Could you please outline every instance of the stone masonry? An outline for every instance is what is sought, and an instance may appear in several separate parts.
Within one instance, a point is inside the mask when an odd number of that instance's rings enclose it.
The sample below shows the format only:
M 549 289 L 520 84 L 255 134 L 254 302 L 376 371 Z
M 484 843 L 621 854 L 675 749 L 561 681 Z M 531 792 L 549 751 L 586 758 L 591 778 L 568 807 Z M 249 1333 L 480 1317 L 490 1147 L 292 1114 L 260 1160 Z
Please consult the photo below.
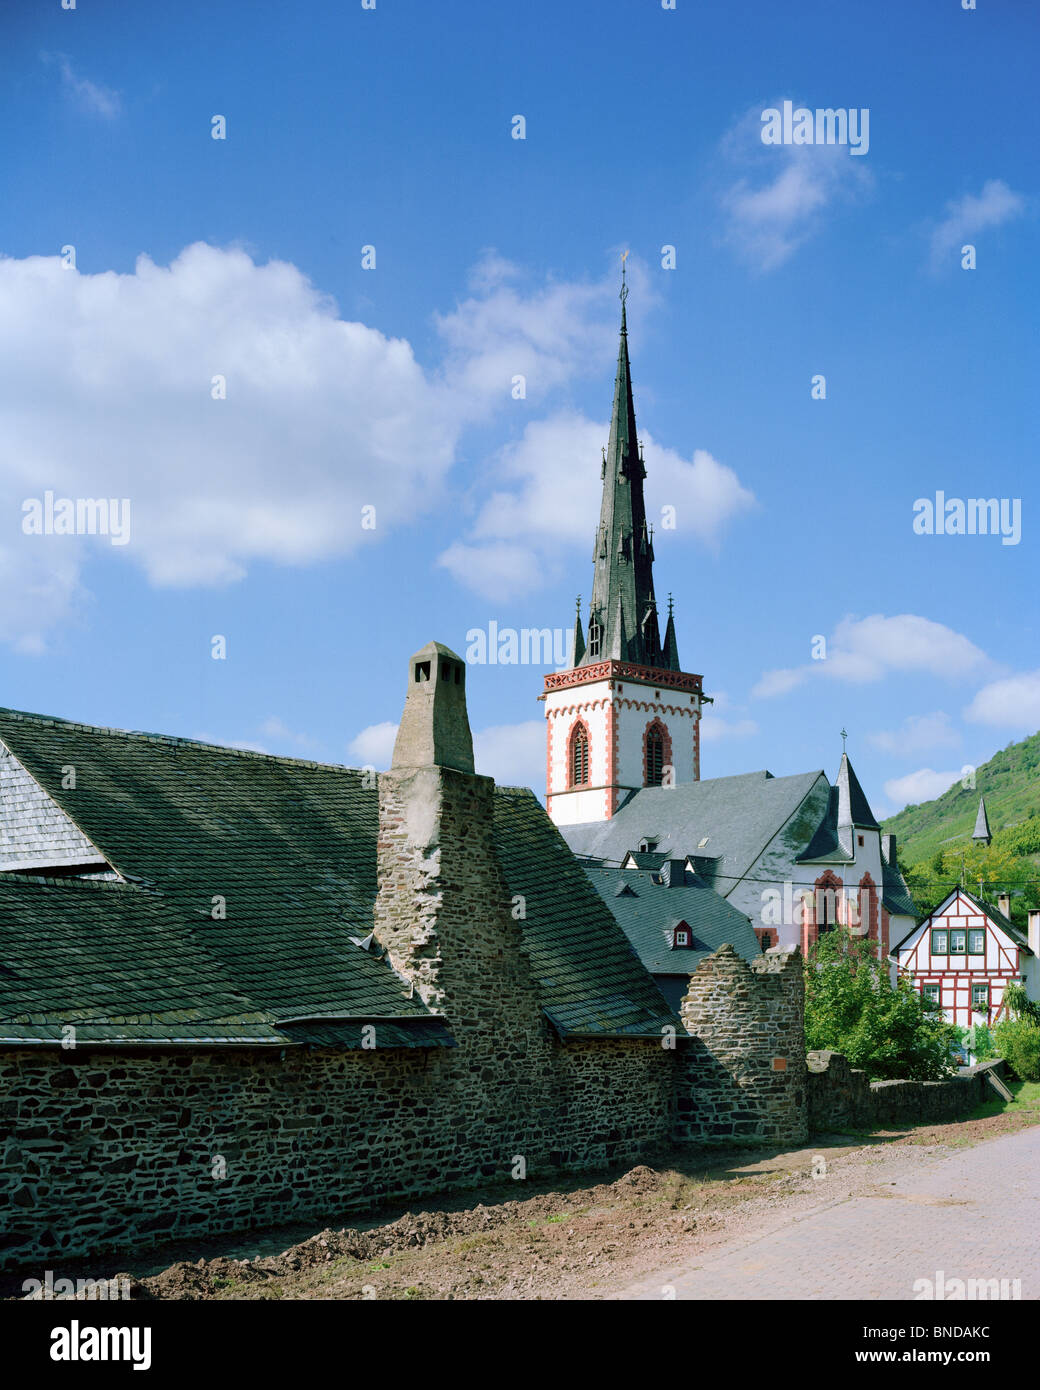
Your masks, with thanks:
M 808 1053 L 808 1117 L 810 1129 L 815 1132 L 853 1128 L 871 1128 L 878 1125 L 952 1121 L 965 1117 L 978 1105 L 995 1095 L 984 1079 L 988 1070 L 1003 1071 L 1003 1062 L 984 1064 L 939 1081 L 888 1080 L 871 1082 L 866 1071 L 850 1067 L 843 1054 L 822 1050 Z
M 730 945 L 724 945 L 698 965 L 681 1006 L 682 1023 L 696 1041 L 684 1051 L 686 1085 L 678 1096 L 677 1137 L 682 1141 L 704 1142 L 752 1141 L 782 1144 L 803 1142 L 807 1134 L 804 1035 L 804 983 L 798 950 L 768 952 L 748 965 Z
M 796 954 L 766 956 L 749 968 L 728 945 L 700 963 L 682 1006 L 682 1024 L 696 1037 L 570 1036 L 564 1041 L 546 1018 L 492 839 L 492 781 L 467 768 L 468 741 L 435 713 L 441 698 L 465 705 L 452 666 L 442 681 L 436 664 L 460 659 L 431 643 L 410 665 L 412 721 L 379 785 L 378 886 L 370 950 L 387 951 L 391 967 L 445 1021 L 456 1046 L 421 1048 L 380 1045 L 377 1019 L 373 1045 L 358 1050 L 133 1046 L 15 1047 L 0 1053 L 0 1264 L 15 1265 L 147 1246 L 167 1239 L 212 1235 L 293 1219 L 335 1220 L 349 1212 L 497 1181 L 585 1170 L 639 1161 L 669 1142 L 798 1142 L 806 1136 L 806 1100 L 801 966 Z

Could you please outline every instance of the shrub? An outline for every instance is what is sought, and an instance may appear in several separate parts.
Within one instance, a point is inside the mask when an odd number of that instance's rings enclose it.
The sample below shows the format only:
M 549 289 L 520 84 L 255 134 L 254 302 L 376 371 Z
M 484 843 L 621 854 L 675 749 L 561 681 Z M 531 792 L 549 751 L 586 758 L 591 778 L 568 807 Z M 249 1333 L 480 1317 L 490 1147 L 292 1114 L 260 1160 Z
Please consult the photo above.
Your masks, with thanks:
M 1022 1081 L 1040 1081 L 1040 1026 L 1032 1018 L 1022 1017 L 1002 1021 L 995 1026 L 994 1035 L 998 1052 Z
M 844 1054 L 852 1067 L 865 1069 L 872 1079 L 936 1080 L 950 1073 L 952 1049 L 957 1041 L 957 1031 L 947 1022 L 939 1005 L 923 998 L 907 979 L 900 977 L 893 987 L 886 966 L 877 960 L 877 943 L 851 936 L 845 928 L 824 935 L 811 950 L 805 964 L 805 1041 L 809 1050 L 830 1049 Z

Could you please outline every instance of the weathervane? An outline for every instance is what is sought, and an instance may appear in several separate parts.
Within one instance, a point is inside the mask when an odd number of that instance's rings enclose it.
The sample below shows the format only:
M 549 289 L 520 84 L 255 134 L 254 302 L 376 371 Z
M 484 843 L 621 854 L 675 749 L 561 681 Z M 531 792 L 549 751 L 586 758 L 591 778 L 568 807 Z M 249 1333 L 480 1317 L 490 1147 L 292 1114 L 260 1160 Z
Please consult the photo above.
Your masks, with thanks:
M 622 255 L 622 288 L 619 296 L 623 305 L 627 298 L 628 290 L 626 280 L 626 267 L 625 263 L 629 252 L 627 249 Z
M 846 731 L 844 727 L 840 732 L 843 742 L 843 756 L 846 751 L 846 740 L 848 736 Z

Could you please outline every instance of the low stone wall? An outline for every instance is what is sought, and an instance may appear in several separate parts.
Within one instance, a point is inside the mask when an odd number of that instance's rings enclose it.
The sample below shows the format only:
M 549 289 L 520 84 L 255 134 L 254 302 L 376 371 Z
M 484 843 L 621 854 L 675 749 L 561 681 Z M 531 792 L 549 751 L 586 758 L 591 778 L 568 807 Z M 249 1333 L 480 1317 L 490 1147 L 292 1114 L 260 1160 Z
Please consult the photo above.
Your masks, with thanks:
M 956 1075 L 934 1082 L 904 1080 L 870 1081 L 865 1071 L 851 1068 L 843 1054 L 827 1051 L 808 1052 L 808 1117 L 810 1131 L 818 1132 L 847 1128 L 868 1128 L 883 1124 L 903 1125 L 916 1123 L 952 1121 L 963 1117 L 994 1093 L 985 1081 L 985 1072 L 992 1064 L 978 1068 L 964 1069 Z
M 25 1050 L 0 1053 L 0 1267 L 121 1250 L 139 1250 L 168 1239 L 227 1233 L 302 1217 L 330 1221 L 341 1213 L 511 1178 L 519 1156 L 529 1177 L 635 1162 L 670 1139 L 676 1058 L 653 1041 L 611 1040 L 562 1043 L 542 1038 L 544 1070 L 521 1099 L 501 1085 L 491 1056 L 476 1057 L 466 1049 L 360 1051 L 175 1053 L 171 1051 Z

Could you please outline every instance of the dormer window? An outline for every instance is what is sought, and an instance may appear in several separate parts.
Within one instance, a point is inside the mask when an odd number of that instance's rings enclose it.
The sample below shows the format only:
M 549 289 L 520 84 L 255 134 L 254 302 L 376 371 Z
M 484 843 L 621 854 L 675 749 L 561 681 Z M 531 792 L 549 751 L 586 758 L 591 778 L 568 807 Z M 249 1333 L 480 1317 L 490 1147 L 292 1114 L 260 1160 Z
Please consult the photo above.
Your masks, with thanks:
M 598 621 L 594 620 L 590 622 L 589 630 L 588 653 L 589 657 L 599 657 L 601 648 L 602 636 L 602 628 Z
M 692 935 L 689 926 L 685 921 L 681 921 L 673 928 L 673 949 L 689 948 L 692 941 Z

